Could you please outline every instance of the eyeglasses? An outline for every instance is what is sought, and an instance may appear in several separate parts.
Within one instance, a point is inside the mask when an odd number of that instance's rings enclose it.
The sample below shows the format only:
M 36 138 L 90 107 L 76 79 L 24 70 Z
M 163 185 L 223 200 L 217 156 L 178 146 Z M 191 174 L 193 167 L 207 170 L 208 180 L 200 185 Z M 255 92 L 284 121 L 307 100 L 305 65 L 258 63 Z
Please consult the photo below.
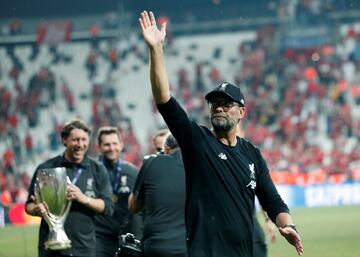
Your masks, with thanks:
M 225 100 L 216 100 L 209 102 L 209 105 L 211 109 L 215 109 L 219 107 L 221 107 L 227 110 L 233 108 L 231 107 L 237 106 L 242 107 L 236 102 L 227 100 L 223 99 Z

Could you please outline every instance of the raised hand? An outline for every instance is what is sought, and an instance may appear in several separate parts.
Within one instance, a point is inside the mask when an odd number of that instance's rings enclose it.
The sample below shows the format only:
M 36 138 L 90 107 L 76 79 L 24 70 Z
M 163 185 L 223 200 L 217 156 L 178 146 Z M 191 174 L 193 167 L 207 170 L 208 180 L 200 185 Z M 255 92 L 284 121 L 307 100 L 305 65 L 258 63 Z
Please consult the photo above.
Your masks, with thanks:
M 158 28 L 156 24 L 155 15 L 151 12 L 143 11 L 140 16 L 139 21 L 140 26 L 145 40 L 148 45 L 151 46 L 156 46 L 157 44 L 161 44 L 164 42 L 166 35 L 166 23 L 161 24 L 161 26 L 160 31 Z

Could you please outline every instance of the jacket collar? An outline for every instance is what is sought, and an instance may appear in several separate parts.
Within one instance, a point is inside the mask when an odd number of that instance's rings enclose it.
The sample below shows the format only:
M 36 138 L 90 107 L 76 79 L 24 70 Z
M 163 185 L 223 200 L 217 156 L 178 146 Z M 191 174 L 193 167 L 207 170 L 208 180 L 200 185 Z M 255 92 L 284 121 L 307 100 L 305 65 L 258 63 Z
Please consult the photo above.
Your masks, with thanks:
M 61 157 L 61 164 L 65 167 L 74 167 L 79 166 L 85 168 L 90 166 L 90 160 L 88 156 L 86 155 L 85 154 L 84 158 L 79 164 L 75 163 L 72 162 L 66 159 L 64 153 Z

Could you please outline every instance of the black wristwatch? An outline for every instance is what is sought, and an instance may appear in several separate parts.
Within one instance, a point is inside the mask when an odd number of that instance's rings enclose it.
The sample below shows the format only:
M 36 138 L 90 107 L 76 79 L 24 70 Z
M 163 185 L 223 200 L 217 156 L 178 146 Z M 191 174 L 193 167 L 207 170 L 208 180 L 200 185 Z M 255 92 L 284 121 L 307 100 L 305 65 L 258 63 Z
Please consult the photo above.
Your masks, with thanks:
M 295 225 L 296 224 L 287 224 L 283 226 L 283 228 L 288 227 L 292 228 L 296 233 L 298 233 L 297 229 Z

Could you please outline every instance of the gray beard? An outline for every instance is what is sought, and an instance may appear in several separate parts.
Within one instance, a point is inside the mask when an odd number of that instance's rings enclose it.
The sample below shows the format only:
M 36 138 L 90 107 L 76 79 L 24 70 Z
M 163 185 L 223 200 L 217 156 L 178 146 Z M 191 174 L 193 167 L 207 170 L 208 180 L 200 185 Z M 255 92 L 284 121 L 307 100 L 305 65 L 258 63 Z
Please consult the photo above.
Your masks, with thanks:
M 231 120 L 226 118 L 211 117 L 211 123 L 214 130 L 219 133 L 226 133 L 230 131 L 236 124 Z

